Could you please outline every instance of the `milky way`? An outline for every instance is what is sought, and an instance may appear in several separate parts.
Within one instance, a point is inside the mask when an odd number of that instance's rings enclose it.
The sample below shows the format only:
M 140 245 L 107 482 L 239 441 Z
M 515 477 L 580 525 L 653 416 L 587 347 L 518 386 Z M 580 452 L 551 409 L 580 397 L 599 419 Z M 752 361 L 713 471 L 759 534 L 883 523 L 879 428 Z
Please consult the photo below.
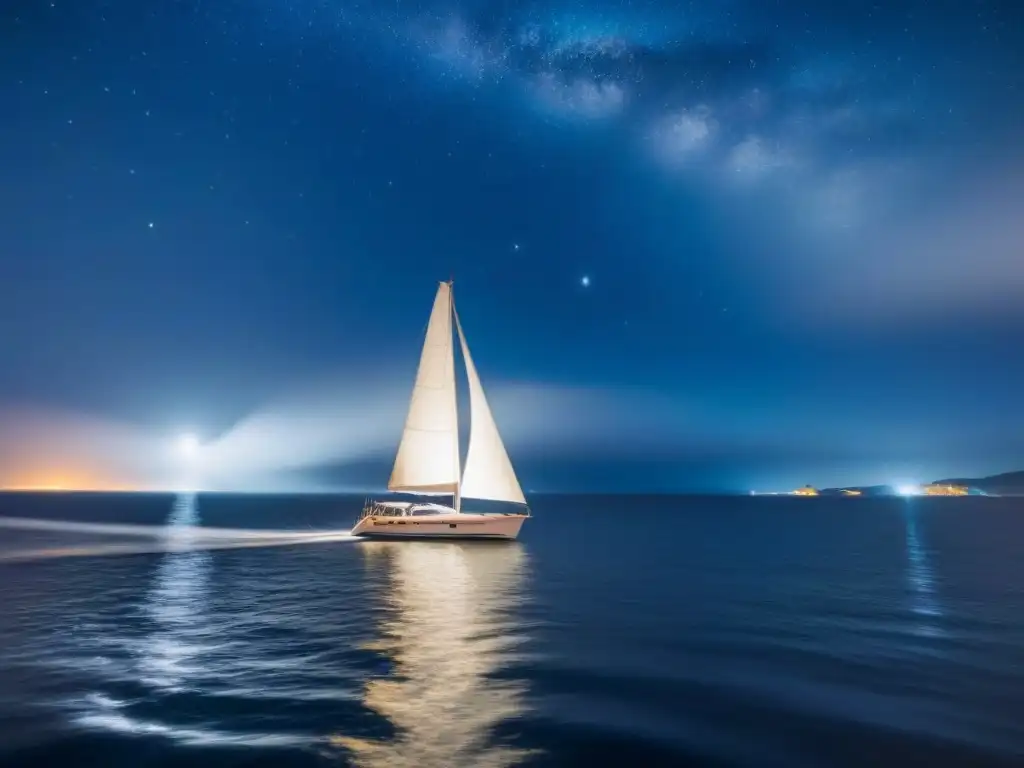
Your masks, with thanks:
M 814 279 L 829 296 L 779 286 L 780 305 L 859 324 L 864 319 L 865 290 L 872 289 L 871 316 L 945 316 L 952 307 L 972 315 L 1007 311 L 1024 295 L 1024 270 L 1016 256 L 1024 163 L 1014 145 L 1003 153 L 985 151 L 987 141 L 1007 141 L 1022 113 L 1020 54 L 1013 53 L 1016 13 L 1008 3 L 936 4 L 913 0 L 882 4 L 793 2 L 771 6 L 752 0 L 720 2 L 506 2 L 329 4 L 306 1 L 270 9 L 271 26 L 304 38 L 314 29 L 334 38 L 334 46 L 360 45 L 425 87 L 466 88 L 497 111 L 518 110 L 569 132 L 618 131 L 617 151 L 668 175 L 683 189 L 700 185 L 736 218 L 762 229 L 761 238 L 773 252 L 770 274 Z M 765 273 L 765 259 L 746 259 L 745 270 Z M 982 211 L 968 203 L 983 198 Z

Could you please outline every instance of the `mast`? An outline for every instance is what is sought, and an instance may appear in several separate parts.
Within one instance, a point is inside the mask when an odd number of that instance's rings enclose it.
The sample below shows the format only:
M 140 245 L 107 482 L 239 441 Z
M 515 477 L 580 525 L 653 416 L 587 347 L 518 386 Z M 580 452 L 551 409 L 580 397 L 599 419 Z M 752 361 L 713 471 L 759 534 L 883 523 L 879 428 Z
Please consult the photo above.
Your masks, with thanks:
M 458 515 L 461 511 L 461 496 L 462 474 L 460 464 L 460 455 L 458 433 L 456 432 L 455 440 L 453 441 L 454 461 L 457 472 L 456 482 L 453 497 L 453 508 Z M 455 312 L 453 286 L 454 280 L 452 276 L 448 282 L 449 292 L 449 322 L 451 326 L 457 321 L 457 316 Z M 454 329 L 452 329 L 449 337 L 453 347 L 453 378 L 454 376 Z M 454 399 L 455 403 L 456 421 L 458 409 L 457 387 L 455 387 L 456 391 L 456 395 Z

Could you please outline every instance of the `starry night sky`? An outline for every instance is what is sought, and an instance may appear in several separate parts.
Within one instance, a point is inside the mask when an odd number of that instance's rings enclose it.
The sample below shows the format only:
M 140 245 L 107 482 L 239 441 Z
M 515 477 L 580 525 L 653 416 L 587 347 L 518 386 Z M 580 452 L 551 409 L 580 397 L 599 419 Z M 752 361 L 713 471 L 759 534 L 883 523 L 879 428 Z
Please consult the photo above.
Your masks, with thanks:
M 180 0 L 7 0 L 0 16 L 0 406 L 69 412 L 164 435 L 187 423 L 211 439 L 312 382 L 338 399 L 363 436 L 339 458 L 357 464 L 393 451 L 436 281 L 453 276 L 459 310 L 497 417 L 527 488 L 713 489 L 865 482 L 1015 469 L 1024 460 L 1024 9 L 996 0 L 762 0 L 586 2 Z

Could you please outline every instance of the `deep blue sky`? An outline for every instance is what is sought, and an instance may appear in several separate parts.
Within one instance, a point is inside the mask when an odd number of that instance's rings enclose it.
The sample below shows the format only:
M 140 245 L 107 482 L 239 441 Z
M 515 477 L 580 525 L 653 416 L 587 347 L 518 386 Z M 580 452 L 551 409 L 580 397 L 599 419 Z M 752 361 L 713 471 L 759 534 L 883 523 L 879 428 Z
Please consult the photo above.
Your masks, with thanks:
M 764 0 L 589 2 L 239 0 L 148 3 L 125 0 L 8 1 L 0 14 L 0 405 L 69 411 L 166 435 L 187 424 L 211 439 L 310 382 L 336 381 L 340 407 L 380 423 L 339 461 L 392 451 L 436 281 L 454 274 L 460 313 L 525 487 L 735 488 L 880 481 L 1024 467 L 1024 13 L 1016 2 L 987 0 Z

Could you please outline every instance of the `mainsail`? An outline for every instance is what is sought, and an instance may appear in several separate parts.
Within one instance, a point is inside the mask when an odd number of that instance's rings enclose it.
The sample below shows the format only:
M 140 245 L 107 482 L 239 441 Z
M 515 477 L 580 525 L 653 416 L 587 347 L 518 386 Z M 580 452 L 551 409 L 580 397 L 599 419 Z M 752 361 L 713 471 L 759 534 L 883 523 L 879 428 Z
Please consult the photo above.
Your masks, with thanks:
M 436 295 L 428 326 L 404 429 L 388 487 L 391 491 L 433 494 L 453 494 L 457 492 L 459 480 L 458 422 L 454 364 L 451 286 L 441 282 Z
M 461 497 L 466 498 L 513 502 L 522 504 L 526 501 L 499 433 L 470 353 L 461 325 L 453 306 L 454 313 L 469 385 L 471 422 L 469 444 L 461 485 Z

